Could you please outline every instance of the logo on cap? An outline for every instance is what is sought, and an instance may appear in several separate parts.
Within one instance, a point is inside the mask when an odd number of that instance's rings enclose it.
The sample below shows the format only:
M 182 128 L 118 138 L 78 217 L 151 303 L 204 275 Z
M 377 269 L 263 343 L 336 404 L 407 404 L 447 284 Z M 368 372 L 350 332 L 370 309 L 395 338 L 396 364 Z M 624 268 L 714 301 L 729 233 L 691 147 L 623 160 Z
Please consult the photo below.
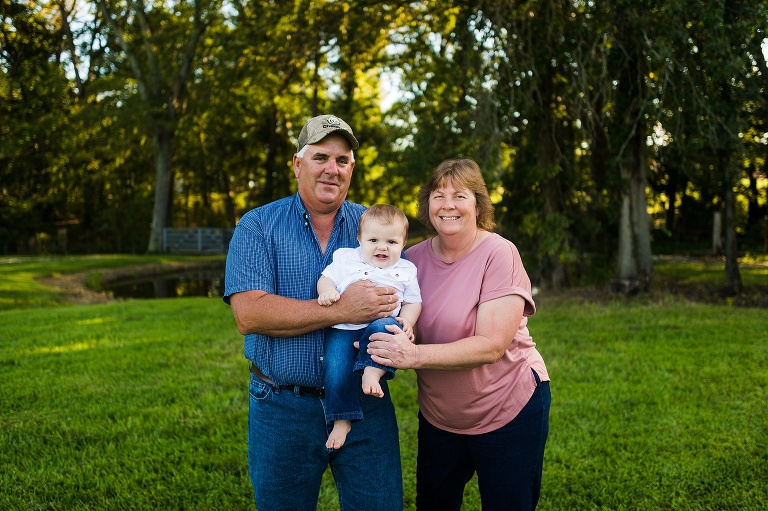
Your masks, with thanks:
M 327 124 L 333 126 L 340 126 L 340 122 L 337 118 L 333 117 L 328 117 L 326 120 Z

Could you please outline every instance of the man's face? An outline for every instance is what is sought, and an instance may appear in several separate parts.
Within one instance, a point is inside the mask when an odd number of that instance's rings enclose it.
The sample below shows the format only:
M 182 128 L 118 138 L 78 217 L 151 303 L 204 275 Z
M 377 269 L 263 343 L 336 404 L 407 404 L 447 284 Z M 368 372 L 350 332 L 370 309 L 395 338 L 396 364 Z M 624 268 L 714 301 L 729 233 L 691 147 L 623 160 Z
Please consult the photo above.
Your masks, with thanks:
M 337 134 L 332 134 L 317 143 L 307 146 L 303 157 L 293 156 L 294 172 L 298 182 L 298 190 L 304 204 L 311 211 L 322 212 L 332 212 L 339 208 L 346 197 L 355 163 L 352 159 L 352 149 L 347 140 L 342 136 Z

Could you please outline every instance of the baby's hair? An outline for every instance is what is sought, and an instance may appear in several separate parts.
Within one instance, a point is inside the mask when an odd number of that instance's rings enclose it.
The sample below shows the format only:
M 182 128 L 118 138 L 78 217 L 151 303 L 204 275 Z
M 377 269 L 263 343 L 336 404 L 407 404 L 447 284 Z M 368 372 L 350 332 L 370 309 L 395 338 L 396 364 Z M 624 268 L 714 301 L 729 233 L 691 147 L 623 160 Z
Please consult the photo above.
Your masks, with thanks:
M 375 221 L 385 225 L 390 225 L 398 223 L 402 224 L 403 228 L 403 240 L 407 241 L 409 222 L 407 217 L 400 209 L 395 206 L 386 204 L 376 204 L 369 207 L 361 216 L 358 229 L 358 237 L 361 235 L 364 224 L 368 221 Z

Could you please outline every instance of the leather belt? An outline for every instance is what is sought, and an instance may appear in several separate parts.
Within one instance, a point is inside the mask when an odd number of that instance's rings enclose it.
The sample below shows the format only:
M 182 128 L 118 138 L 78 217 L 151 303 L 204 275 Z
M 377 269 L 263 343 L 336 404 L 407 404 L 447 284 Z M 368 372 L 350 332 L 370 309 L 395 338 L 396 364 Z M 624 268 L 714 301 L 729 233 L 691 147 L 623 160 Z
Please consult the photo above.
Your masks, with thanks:
M 308 394 L 316 397 L 323 398 L 324 396 L 324 389 L 322 388 L 311 387 L 296 385 L 277 385 L 263 374 L 258 367 L 251 363 L 250 368 L 250 373 L 269 384 L 282 390 L 287 390 L 301 394 Z

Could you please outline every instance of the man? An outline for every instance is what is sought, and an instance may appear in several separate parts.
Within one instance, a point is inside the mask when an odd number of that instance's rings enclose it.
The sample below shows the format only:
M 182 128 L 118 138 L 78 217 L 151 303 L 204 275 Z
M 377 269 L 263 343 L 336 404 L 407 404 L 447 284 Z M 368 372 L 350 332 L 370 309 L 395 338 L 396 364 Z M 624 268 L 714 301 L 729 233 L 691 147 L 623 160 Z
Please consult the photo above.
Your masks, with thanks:
M 332 468 L 342 510 L 402 510 L 402 481 L 397 424 L 388 389 L 384 397 L 362 396 L 364 418 L 350 433 L 344 446 L 337 450 L 324 447 L 330 430 L 324 418 L 323 371 L 324 328 L 340 323 L 365 323 L 388 316 L 398 303 L 393 288 L 375 286 L 368 280 L 349 287 L 334 305 L 325 307 L 317 302 L 316 282 L 338 248 L 355 247 L 358 225 L 364 206 L 345 201 L 355 163 L 353 151 L 360 146 L 348 124 L 338 117 L 323 115 L 310 119 L 300 133 L 293 166 L 298 183 L 298 193 L 247 212 L 236 227 L 227 258 L 224 301 L 230 304 L 239 332 L 244 335 L 245 357 L 251 361 L 248 461 L 258 511 L 299 511 L 316 509 L 322 476 L 328 466 Z

